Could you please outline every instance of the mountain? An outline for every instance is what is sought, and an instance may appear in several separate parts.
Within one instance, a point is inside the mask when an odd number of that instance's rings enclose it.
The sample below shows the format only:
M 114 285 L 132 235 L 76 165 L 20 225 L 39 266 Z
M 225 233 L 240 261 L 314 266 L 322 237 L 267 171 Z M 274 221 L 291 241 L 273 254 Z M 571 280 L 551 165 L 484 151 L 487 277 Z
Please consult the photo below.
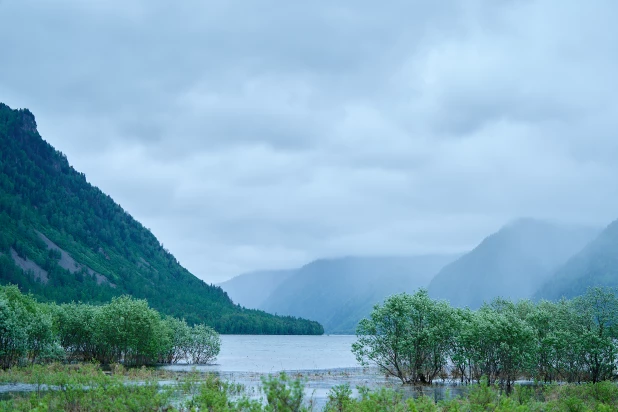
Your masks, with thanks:
M 218 285 L 228 294 L 233 301 L 247 308 L 258 308 L 262 306 L 265 301 L 278 286 L 295 272 L 295 270 L 275 270 L 271 271 L 259 271 L 242 274 L 235 277 Z
M 429 284 L 429 294 L 434 298 L 447 299 L 453 306 L 476 308 L 496 297 L 501 297 L 515 300 L 532 297 L 533 293 L 546 281 L 557 268 L 573 255 L 578 252 L 599 232 L 591 228 L 560 225 L 532 219 L 521 219 L 510 224 L 485 239 L 474 249 L 441 270 Z
M 317 322 L 287 317 L 277 317 L 258 310 L 248 310 L 234 304 L 222 289 L 205 283 L 188 272 L 160 243 L 151 232 L 133 218 L 107 195 L 88 183 L 85 176 L 72 168 L 63 154 L 57 151 L 40 137 L 33 114 L 27 110 L 14 110 L 0 103 L 0 284 L 12 283 L 42 300 L 59 302 L 80 301 L 92 303 L 107 302 L 114 296 L 125 294 L 148 300 L 151 306 L 163 313 L 184 318 L 190 323 L 204 322 L 222 333 L 318 334 L 324 331 Z
M 618 287 L 618 220 L 612 223 L 606 228 L 580 252 L 571 258 L 555 272 L 551 278 L 537 291 L 534 298 L 555 300 L 564 297 L 571 298 L 585 293 L 587 288 L 596 286 L 611 287 Z
M 432 276 L 446 264 L 453 260 L 455 256 L 433 255 L 429 256 L 399 257 L 349 257 L 333 259 L 322 259 L 311 262 L 286 277 L 272 292 L 259 308 L 272 313 L 296 316 L 317 320 L 324 326 L 326 333 L 354 333 L 359 320 L 369 315 L 374 304 L 381 302 L 388 296 L 396 293 L 416 291 L 419 287 L 426 287 Z

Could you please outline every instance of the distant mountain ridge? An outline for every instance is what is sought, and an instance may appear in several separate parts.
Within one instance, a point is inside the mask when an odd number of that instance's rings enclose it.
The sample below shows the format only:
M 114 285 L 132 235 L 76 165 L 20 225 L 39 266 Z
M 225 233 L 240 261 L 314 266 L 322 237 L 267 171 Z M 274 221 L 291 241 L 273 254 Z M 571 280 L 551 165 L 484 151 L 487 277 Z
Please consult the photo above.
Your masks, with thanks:
M 535 299 L 545 299 L 556 300 L 563 297 L 570 298 L 584 294 L 589 287 L 607 287 L 618 288 L 618 219 L 607 226 L 598 236 L 556 270 L 554 274 L 539 288 L 535 295 Z
M 515 300 L 532 297 L 535 292 L 552 274 L 556 269 L 584 247 L 599 231 L 598 229 L 568 225 L 561 225 L 533 219 L 520 219 L 509 224 L 483 240 L 476 248 L 445 267 L 434 277 L 429 286 L 429 293 L 433 298 L 446 299 L 454 306 L 476 308 L 496 297 L 502 297 Z
M 230 297 L 235 302 L 247 308 L 261 308 L 264 304 L 266 300 L 279 285 L 295 273 L 296 269 L 290 269 L 286 270 L 256 271 L 239 275 L 227 281 L 218 284 Z
M 248 310 L 234 304 L 220 288 L 207 284 L 190 273 L 165 249 L 151 232 L 134 219 L 108 196 L 87 182 L 85 176 L 72 168 L 64 155 L 42 139 L 38 132 L 34 116 L 29 110 L 13 110 L 0 102 L 0 284 L 11 283 L 45 301 L 101 303 L 121 294 L 147 299 L 150 305 L 164 314 L 184 318 L 190 323 L 205 323 L 223 333 L 322 334 L 323 328 L 316 322 L 290 317 L 277 317 L 258 310 Z
M 559 285 L 572 278 L 574 283 L 563 294 L 569 297 L 584 293 L 588 285 L 618 286 L 618 221 L 613 223 L 595 240 L 601 229 L 582 226 L 559 224 L 535 219 L 525 218 L 513 221 L 487 237 L 473 251 L 457 256 L 373 257 L 351 257 L 316 260 L 296 270 L 258 272 L 239 276 L 221 285 L 224 289 L 229 288 L 231 294 L 238 297 L 238 302 L 249 307 L 256 307 L 272 313 L 285 314 L 315 319 L 324 325 L 326 333 L 354 333 L 358 320 L 369 315 L 371 308 L 389 295 L 404 292 L 412 293 L 421 287 L 427 287 L 431 297 L 450 301 L 454 306 L 476 308 L 498 297 L 516 300 L 537 297 L 557 298 L 550 290 L 562 290 L 554 283 L 547 286 L 542 294 L 536 293 L 561 267 L 573 267 L 567 279 L 556 279 Z M 595 270 L 600 274 L 593 279 L 589 276 L 579 277 L 573 273 L 589 273 Z M 598 267 L 582 258 L 594 257 Z
M 421 287 L 426 287 L 433 275 L 446 264 L 455 259 L 457 255 L 402 256 L 361 257 L 348 257 L 316 260 L 296 270 L 288 271 L 274 283 L 266 286 L 262 289 L 256 289 L 253 283 L 246 283 L 244 293 L 249 294 L 253 291 L 263 290 L 262 296 L 253 302 L 262 301 L 261 305 L 257 307 L 268 312 L 309 318 L 319 321 L 324 327 L 326 333 L 354 333 L 359 320 L 369 315 L 374 304 L 379 303 L 392 294 L 404 292 L 412 293 Z M 225 289 L 230 286 L 234 288 L 233 295 L 240 296 L 237 288 L 243 288 L 243 282 L 251 278 L 250 274 L 244 274 L 221 285 Z M 258 274 L 254 280 L 263 279 Z M 238 301 L 243 304 L 243 300 Z

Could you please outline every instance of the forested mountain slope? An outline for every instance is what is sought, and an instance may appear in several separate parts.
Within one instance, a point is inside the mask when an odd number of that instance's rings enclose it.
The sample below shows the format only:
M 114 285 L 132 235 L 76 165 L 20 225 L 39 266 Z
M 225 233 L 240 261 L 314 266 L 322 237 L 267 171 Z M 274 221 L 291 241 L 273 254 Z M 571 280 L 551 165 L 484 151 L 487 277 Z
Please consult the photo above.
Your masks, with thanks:
M 580 252 L 570 259 L 554 273 L 552 277 L 536 292 L 535 297 L 554 300 L 563 297 L 570 298 L 584 294 L 589 287 L 603 286 L 608 287 L 618 287 L 618 220 L 612 223 L 606 228 Z
M 557 268 L 573 255 L 578 252 L 598 233 L 597 229 L 582 227 L 565 226 L 532 219 L 521 219 L 510 224 L 485 239 L 474 249 L 440 271 L 431 282 L 429 286 L 429 293 L 432 298 L 447 299 L 453 306 L 477 308 L 497 297 L 501 297 L 514 300 L 531 297 L 534 293 L 551 275 Z
M 442 267 L 457 257 L 452 255 L 428 255 L 405 257 L 351 257 L 316 260 L 302 267 L 289 276 L 273 291 L 260 308 L 272 313 L 305 317 L 319 321 L 325 328 L 326 333 L 354 333 L 359 320 L 370 314 L 373 305 L 381 302 L 389 295 L 404 292 L 414 293 L 419 287 L 426 287 L 433 275 L 439 271 Z
M 278 317 L 256 310 L 247 310 L 235 305 L 221 288 L 209 285 L 189 273 L 160 243 L 151 232 L 134 219 L 108 196 L 87 182 L 85 176 L 72 168 L 64 155 L 43 140 L 38 133 L 34 116 L 27 110 L 13 110 L 0 102 L 0 284 L 12 283 L 43 300 L 60 302 L 79 301 L 95 303 L 108 301 L 114 296 L 124 294 L 147 299 L 151 306 L 164 313 L 184 318 L 190 323 L 203 322 L 224 333 L 320 334 L 324 330 L 318 323 L 290 317 Z

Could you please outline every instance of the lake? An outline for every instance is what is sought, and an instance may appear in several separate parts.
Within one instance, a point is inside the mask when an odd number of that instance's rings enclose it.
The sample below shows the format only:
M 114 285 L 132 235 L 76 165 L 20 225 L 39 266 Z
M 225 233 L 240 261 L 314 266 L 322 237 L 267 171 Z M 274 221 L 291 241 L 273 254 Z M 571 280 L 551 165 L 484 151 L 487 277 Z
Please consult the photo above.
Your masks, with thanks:
M 356 368 L 360 366 L 351 351 L 351 346 L 356 336 L 345 335 L 299 336 L 247 335 L 221 335 L 221 351 L 214 365 L 204 365 L 195 367 L 201 371 L 272 373 L 282 371 L 301 371 Z M 163 368 L 177 371 L 191 369 L 194 365 L 170 365 Z
M 357 337 L 351 335 L 291 336 L 251 335 L 221 335 L 221 351 L 215 363 L 211 365 L 191 365 L 179 364 L 162 366 L 163 369 L 174 371 L 211 371 L 217 373 L 223 379 L 245 385 L 249 393 L 258 394 L 262 376 L 284 371 L 290 375 L 300 378 L 305 382 L 307 399 L 312 399 L 318 411 L 326 403 L 328 393 L 333 386 L 348 383 L 354 390 L 354 394 L 358 394 L 356 386 L 366 386 L 372 388 L 387 387 L 403 392 L 404 396 L 417 396 L 424 394 L 437 400 L 461 394 L 467 388 L 453 385 L 436 385 L 421 387 L 402 386 L 400 380 L 390 377 L 386 377 L 375 368 L 360 366 L 350 349 Z

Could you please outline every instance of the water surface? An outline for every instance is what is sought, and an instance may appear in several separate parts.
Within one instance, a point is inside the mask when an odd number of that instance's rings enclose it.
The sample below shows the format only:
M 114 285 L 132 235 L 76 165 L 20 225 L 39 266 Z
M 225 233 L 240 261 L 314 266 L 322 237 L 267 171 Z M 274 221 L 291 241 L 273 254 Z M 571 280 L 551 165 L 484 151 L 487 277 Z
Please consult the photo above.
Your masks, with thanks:
M 165 370 L 212 372 L 217 373 L 222 379 L 244 385 L 252 397 L 260 397 L 261 378 L 265 375 L 286 372 L 294 378 L 300 378 L 305 384 L 306 398 L 312 401 L 318 411 L 326 403 L 328 393 L 333 386 L 349 383 L 356 397 L 358 385 L 371 388 L 388 387 L 401 392 L 404 397 L 426 395 L 438 400 L 462 394 L 466 387 L 447 385 L 436 385 L 421 387 L 403 386 L 398 379 L 386 376 L 373 367 L 362 367 L 357 361 L 350 349 L 356 339 L 353 335 L 292 336 L 240 335 L 222 335 L 221 351 L 215 363 L 211 365 L 192 365 L 180 364 L 162 366 Z
M 351 346 L 356 338 L 352 335 L 290 336 L 256 335 L 221 335 L 221 352 L 213 365 L 200 365 L 195 368 L 201 371 L 274 373 L 282 371 L 298 371 L 340 369 L 356 368 L 360 366 L 351 351 Z M 164 369 L 179 371 L 192 369 L 195 365 L 169 365 Z

